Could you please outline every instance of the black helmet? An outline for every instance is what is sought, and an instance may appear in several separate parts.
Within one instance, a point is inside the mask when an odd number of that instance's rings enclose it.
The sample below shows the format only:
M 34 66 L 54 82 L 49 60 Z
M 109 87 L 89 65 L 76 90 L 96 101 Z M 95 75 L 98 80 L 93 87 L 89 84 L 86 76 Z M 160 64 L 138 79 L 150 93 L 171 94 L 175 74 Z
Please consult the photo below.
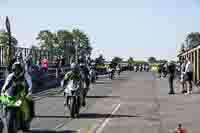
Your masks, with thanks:
M 71 70 L 77 72 L 79 71 L 79 65 L 78 65 L 74 63 L 72 63 L 71 66 Z
M 20 75 L 23 71 L 23 69 L 20 62 L 15 62 L 12 66 L 12 70 L 16 75 Z

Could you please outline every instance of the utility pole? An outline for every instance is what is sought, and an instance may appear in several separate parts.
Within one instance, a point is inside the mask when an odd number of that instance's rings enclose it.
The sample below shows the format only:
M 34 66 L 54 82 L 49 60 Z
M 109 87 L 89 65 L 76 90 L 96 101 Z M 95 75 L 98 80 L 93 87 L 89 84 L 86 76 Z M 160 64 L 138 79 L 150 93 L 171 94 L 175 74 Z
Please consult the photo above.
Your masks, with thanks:
M 8 54 L 9 52 L 8 57 L 9 55 L 8 59 L 9 64 L 10 63 L 12 59 L 12 43 L 11 45 L 12 39 L 11 41 L 12 37 L 11 33 L 10 22 L 8 16 L 6 16 L 6 26 L 7 32 L 9 36 L 9 41 L 8 46 L 9 44 L 8 49 L 9 47 Z
M 75 51 L 76 49 L 75 54 L 75 61 L 77 65 L 78 62 L 78 45 L 75 40 Z

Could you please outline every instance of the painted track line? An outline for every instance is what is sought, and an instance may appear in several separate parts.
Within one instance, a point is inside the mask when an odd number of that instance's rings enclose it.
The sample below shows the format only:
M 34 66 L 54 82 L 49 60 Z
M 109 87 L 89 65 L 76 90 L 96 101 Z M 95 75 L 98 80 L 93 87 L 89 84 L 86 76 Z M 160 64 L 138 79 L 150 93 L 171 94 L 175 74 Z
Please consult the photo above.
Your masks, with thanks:
M 120 107 L 121 104 L 117 104 L 112 112 L 103 122 L 100 126 L 100 127 L 96 129 L 95 133 L 101 133 L 110 120 L 112 119 L 111 116 L 115 114 Z

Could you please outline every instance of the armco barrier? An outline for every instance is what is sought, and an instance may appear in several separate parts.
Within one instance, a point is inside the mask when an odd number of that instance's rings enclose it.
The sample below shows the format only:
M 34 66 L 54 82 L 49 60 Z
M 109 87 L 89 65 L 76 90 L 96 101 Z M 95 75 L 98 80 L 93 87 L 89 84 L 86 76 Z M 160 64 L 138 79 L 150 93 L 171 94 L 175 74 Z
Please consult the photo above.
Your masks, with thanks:
M 57 79 L 56 78 L 56 69 L 54 68 L 50 68 L 48 73 L 44 73 L 37 71 L 35 71 L 35 72 L 31 74 L 33 86 L 33 93 L 39 92 L 45 90 L 58 87 L 59 85 L 60 87 L 60 82 L 64 75 L 62 74 L 61 73 Z M 0 79 L 0 90 L 2 87 L 5 79 Z M 69 67 L 66 67 L 64 68 L 65 72 L 69 71 Z

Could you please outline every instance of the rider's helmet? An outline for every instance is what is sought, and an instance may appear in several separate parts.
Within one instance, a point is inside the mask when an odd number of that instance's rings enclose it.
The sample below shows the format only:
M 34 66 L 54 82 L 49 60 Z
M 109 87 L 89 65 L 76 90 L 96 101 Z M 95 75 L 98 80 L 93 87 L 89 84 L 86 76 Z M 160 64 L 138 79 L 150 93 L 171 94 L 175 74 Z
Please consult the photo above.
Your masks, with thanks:
M 14 72 L 15 76 L 19 76 L 20 75 L 23 73 L 23 68 L 20 62 L 15 62 L 12 66 L 12 71 Z
M 85 61 L 85 60 L 83 56 L 79 56 L 78 61 L 80 63 L 86 62 Z
M 18 61 L 22 60 L 23 56 L 22 58 L 22 53 L 20 52 L 18 53 L 17 53 L 16 57 L 17 61 Z
M 84 68 L 85 67 L 85 63 L 84 62 L 80 62 L 79 66 L 80 64 L 80 68 Z
M 91 63 L 91 68 L 93 68 L 94 70 L 95 66 L 95 63 L 93 63 L 95 62 Z
M 75 63 L 72 63 L 71 66 L 71 70 L 74 72 L 79 72 L 79 65 Z

